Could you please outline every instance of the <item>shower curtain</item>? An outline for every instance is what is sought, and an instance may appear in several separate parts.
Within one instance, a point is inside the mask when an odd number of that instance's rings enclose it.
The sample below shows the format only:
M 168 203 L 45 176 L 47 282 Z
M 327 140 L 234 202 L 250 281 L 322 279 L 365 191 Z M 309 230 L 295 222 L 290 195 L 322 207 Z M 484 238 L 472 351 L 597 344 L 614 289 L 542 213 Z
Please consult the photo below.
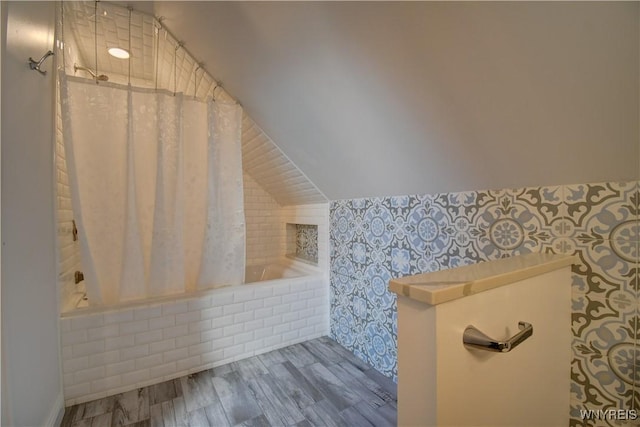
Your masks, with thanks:
M 245 233 L 241 151 L 241 107 L 235 103 L 205 102 L 164 91 L 141 89 L 66 76 L 61 74 L 63 133 L 74 217 L 79 231 L 81 260 L 90 304 L 107 305 L 123 301 L 243 283 L 245 267 Z

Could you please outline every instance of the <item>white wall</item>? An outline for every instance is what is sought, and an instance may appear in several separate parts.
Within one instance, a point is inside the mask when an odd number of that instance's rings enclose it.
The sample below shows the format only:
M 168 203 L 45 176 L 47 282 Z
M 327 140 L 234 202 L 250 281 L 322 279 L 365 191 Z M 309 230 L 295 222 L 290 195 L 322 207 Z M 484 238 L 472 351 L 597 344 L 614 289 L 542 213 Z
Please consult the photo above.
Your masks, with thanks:
M 639 2 L 155 2 L 156 14 L 167 18 L 162 22 L 174 31 L 242 103 L 247 113 L 330 200 L 385 195 L 414 194 L 638 179 L 638 90 Z
M 53 195 L 54 63 L 51 57 L 42 68 L 49 71 L 45 77 L 27 68 L 28 57 L 39 58 L 48 50 L 53 48 L 55 16 L 55 2 L 3 2 L 2 18 L 6 23 L 6 35 L 2 47 L 2 137 L 1 172 L 2 296 L 2 425 L 23 425 L 38 426 L 50 424 L 61 414 L 62 404 L 61 381 L 59 359 L 57 294 L 56 289 L 54 203 Z

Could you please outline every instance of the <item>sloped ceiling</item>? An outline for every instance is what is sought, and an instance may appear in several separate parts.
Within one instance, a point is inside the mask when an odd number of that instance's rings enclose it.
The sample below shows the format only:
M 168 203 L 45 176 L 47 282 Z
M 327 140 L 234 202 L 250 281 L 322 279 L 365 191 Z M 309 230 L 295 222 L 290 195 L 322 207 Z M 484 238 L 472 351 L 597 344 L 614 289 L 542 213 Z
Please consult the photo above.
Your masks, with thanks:
M 639 3 L 517 2 L 513 3 L 361 2 L 180 2 L 155 2 L 154 11 L 223 84 L 241 103 L 250 116 L 329 199 L 615 180 L 638 179 L 639 165 Z

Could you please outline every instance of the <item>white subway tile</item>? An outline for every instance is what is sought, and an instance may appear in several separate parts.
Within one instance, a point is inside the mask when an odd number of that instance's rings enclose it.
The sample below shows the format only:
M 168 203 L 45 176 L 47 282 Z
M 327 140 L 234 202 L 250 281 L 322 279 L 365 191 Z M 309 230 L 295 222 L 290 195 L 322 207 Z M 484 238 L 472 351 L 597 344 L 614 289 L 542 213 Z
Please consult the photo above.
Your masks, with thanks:
M 64 390 L 64 394 L 66 399 L 75 398 L 88 395 L 91 391 L 89 382 L 84 382 L 86 383 L 72 385 L 68 386 L 65 385 Z
M 191 312 L 188 312 L 184 313 L 176 314 L 176 323 L 177 325 L 191 322 L 199 321 L 200 319 L 200 311 L 195 311 Z
M 300 295 L 296 292 L 291 292 L 291 293 L 283 295 L 282 298 L 282 302 L 285 303 L 290 303 L 296 301 L 297 301 L 300 299 Z
M 75 317 L 71 318 L 71 329 L 73 330 L 93 328 L 98 327 L 103 325 L 103 318 L 102 313 L 98 315 L 90 315 Z
M 278 345 L 282 343 L 282 336 L 279 334 L 268 337 L 264 337 L 264 344 L 266 347 Z
M 133 321 L 119 324 L 119 331 L 120 335 L 124 335 L 133 334 L 140 332 L 149 331 L 149 320 L 145 319 L 143 320 Z
M 197 367 L 201 365 L 201 359 L 200 355 L 195 355 L 197 356 L 192 356 L 185 359 L 178 360 L 177 363 L 177 370 L 179 371 L 192 369 Z
M 116 375 L 107 377 L 95 380 L 91 382 L 91 391 L 96 392 L 107 391 L 117 387 L 120 387 L 122 383 L 122 379 L 120 375 Z
M 184 335 L 188 333 L 188 326 L 187 324 L 183 324 L 181 325 L 176 325 L 178 326 L 163 329 L 163 337 L 164 339 L 173 338 Z
M 302 318 L 291 322 L 291 328 L 292 330 L 296 329 L 300 329 L 305 327 L 308 325 L 307 320 L 307 319 Z
M 213 347 L 211 342 L 209 341 L 210 342 L 205 342 L 189 346 L 189 354 L 190 356 L 195 355 L 199 355 L 212 351 Z
M 277 315 L 290 312 L 290 305 L 288 304 L 281 304 L 273 307 L 273 314 L 276 315 Z
M 253 331 L 248 331 L 250 332 L 246 332 L 234 335 L 234 345 L 237 344 L 243 344 L 245 343 L 253 340 L 254 335 Z
M 282 316 L 280 315 L 275 315 L 264 319 L 264 326 L 271 326 L 278 325 L 282 323 Z
M 301 317 L 312 317 L 310 316 L 314 315 L 314 308 L 312 307 L 308 307 L 308 308 L 301 310 L 297 312 L 300 318 Z
M 152 368 L 152 367 L 161 365 L 163 362 L 163 356 L 161 352 L 157 354 L 152 354 L 148 356 L 142 357 L 135 359 L 135 368 L 138 369 Z
M 255 319 L 262 319 L 271 316 L 273 313 L 273 308 L 271 307 L 268 307 L 264 308 L 258 309 L 254 311 L 254 315 Z
M 107 325 L 96 328 L 91 328 L 87 330 L 88 340 L 91 341 L 97 340 L 110 337 L 119 336 L 119 329 L 117 324 L 110 324 L 112 325 Z
M 222 349 L 218 349 L 211 352 L 202 354 L 201 359 L 203 364 L 214 363 L 214 364 L 218 362 L 223 359 L 224 355 L 224 354 Z
M 124 336 L 114 337 L 105 339 L 105 349 L 108 350 L 119 349 L 127 347 L 130 347 L 134 345 L 134 335 L 126 335 Z
M 85 382 L 89 382 L 96 379 L 104 377 L 104 372 L 105 370 L 103 365 L 98 367 L 90 368 L 82 370 L 76 371 L 74 374 L 74 379 L 76 384 Z
M 315 325 L 312 325 L 301 328 L 298 330 L 300 339 L 301 338 L 308 339 L 314 338 L 311 336 L 315 336 L 317 331 L 316 330 Z
M 175 338 L 169 338 L 171 339 L 166 339 L 161 341 L 155 342 L 153 342 L 149 344 L 150 348 L 150 353 L 155 354 L 153 353 L 163 352 L 169 350 L 171 350 L 175 348 Z
M 162 306 L 151 306 L 153 307 L 148 307 L 136 308 L 134 311 L 134 320 L 140 320 L 147 319 L 159 317 L 162 315 Z
M 225 348 L 223 352 L 224 358 L 229 358 L 237 356 L 241 354 L 245 351 L 244 346 L 243 344 L 239 344 L 231 347 Z
M 69 373 L 63 374 L 63 385 L 66 386 L 73 385 L 76 383 L 75 378 L 75 374 L 76 373 L 73 372 Z
M 136 345 L 148 343 L 157 341 L 161 341 L 163 338 L 163 331 L 159 329 L 160 330 L 153 330 L 145 332 L 142 332 L 135 334 L 135 343 Z
M 113 351 L 108 351 L 95 354 L 88 356 L 88 367 L 95 367 L 107 365 L 113 363 L 119 362 L 119 350 L 111 350 Z
M 143 344 L 135 346 L 131 347 L 120 349 L 120 359 L 123 360 L 136 359 L 140 357 L 147 356 L 149 353 L 149 344 Z
M 236 303 L 234 304 L 230 304 L 223 307 L 223 313 L 224 315 L 235 314 L 243 311 L 244 308 L 242 303 Z
M 130 372 L 123 376 L 123 383 L 125 383 L 133 385 L 137 388 L 139 388 L 138 384 L 142 383 L 151 379 L 155 378 L 151 373 L 152 369 L 156 369 L 154 368 L 148 369 L 144 368 L 146 369 L 142 369 Z
M 72 346 L 72 355 L 74 358 L 77 357 L 99 353 L 104 351 L 105 347 L 105 342 L 102 340 L 98 341 L 94 341 L 86 343 L 76 344 Z
M 262 338 L 255 340 L 245 343 L 245 350 L 248 352 L 256 352 L 262 350 L 264 346 L 264 340 L 265 339 Z
M 199 332 L 195 332 L 188 335 L 180 336 L 175 338 L 175 341 L 176 349 L 184 347 L 187 347 L 194 344 L 200 343 L 200 334 Z
M 307 301 L 303 300 L 299 300 L 301 301 L 296 301 L 291 303 L 290 306 L 290 310 L 293 311 L 298 311 L 306 308 L 307 306 Z
M 104 323 L 107 324 L 119 323 L 133 321 L 133 312 L 130 308 L 126 310 L 104 313 Z
M 282 315 L 282 321 L 288 323 L 299 319 L 300 315 L 299 316 L 299 312 L 287 312 Z
M 201 319 L 211 319 L 216 318 L 222 316 L 223 311 L 222 307 L 211 307 L 213 308 L 208 308 L 201 311 Z
M 283 334 L 282 337 L 283 342 L 290 342 L 294 340 L 298 339 L 299 335 L 299 331 L 297 330 L 293 330 Z
M 80 330 L 75 330 L 67 332 L 61 333 L 62 339 L 62 345 L 70 345 L 82 343 L 87 342 L 87 329 L 82 329 Z
M 66 346 L 63 346 L 62 349 L 62 355 L 63 359 L 69 359 L 73 357 L 73 355 L 72 346 L 70 345 Z
M 225 293 L 220 293 L 219 295 L 215 295 L 212 299 L 212 306 L 214 307 L 221 306 L 225 306 L 229 304 L 233 303 L 233 295 L 230 291 Z
M 203 320 L 196 322 L 189 323 L 189 332 L 199 332 L 205 330 L 211 329 L 212 322 L 211 319 L 205 319 L 207 320 Z
M 211 341 L 214 349 L 220 349 L 228 347 L 232 345 L 233 345 L 233 336 L 226 336 L 228 337 L 224 337 L 217 339 Z
M 232 336 L 237 334 L 243 332 L 244 328 L 243 324 L 232 324 L 234 325 L 227 326 L 223 328 L 224 336 L 227 337 Z
M 72 373 L 79 370 L 85 369 L 89 367 L 88 356 L 81 356 L 83 357 L 67 359 L 63 359 L 63 371 L 66 375 L 66 373 Z
M 218 328 L 227 326 L 233 324 L 233 315 L 228 315 L 223 317 L 215 319 L 212 320 L 212 328 Z
M 251 311 L 247 312 L 241 312 L 234 315 L 234 323 L 243 323 L 254 319 L 254 313 Z
M 212 297 L 210 296 L 204 296 L 188 301 L 188 311 L 200 311 L 211 307 L 211 303 Z
M 255 299 L 261 300 L 272 296 L 273 294 L 273 287 L 258 287 L 255 291 Z
M 289 284 L 287 283 L 283 283 L 276 286 L 273 290 L 273 295 L 276 296 L 289 294 L 291 292 L 291 288 Z
M 110 376 L 119 374 L 123 374 L 135 370 L 135 359 L 126 360 L 121 362 L 113 363 L 105 366 L 105 376 Z
M 60 331 L 64 333 L 65 332 L 69 332 L 72 330 L 71 327 L 71 319 L 67 318 L 62 318 L 64 319 L 60 319 Z
M 162 305 L 162 315 L 176 314 L 181 313 L 187 312 L 187 303 L 183 301 L 184 302 L 178 302 L 166 303 Z
M 255 299 L 257 300 L 253 300 L 245 302 L 244 306 L 244 310 L 247 311 L 251 311 L 262 308 L 264 306 L 264 302 L 260 299 Z
M 207 342 L 216 339 L 222 338 L 224 335 L 223 330 L 225 329 L 221 328 L 215 328 L 217 329 L 213 329 L 206 331 L 202 331 L 201 334 L 201 342 Z
M 254 331 L 254 336 L 257 337 L 261 337 L 261 338 L 273 335 L 273 327 L 269 326 L 267 327 L 261 328 Z
M 273 307 L 281 304 L 282 302 L 282 297 L 280 296 L 275 296 L 273 297 L 265 298 L 264 301 L 264 307 Z
M 186 348 L 177 348 L 173 350 L 167 351 L 163 353 L 163 360 L 165 363 L 188 357 L 188 348 L 184 347 Z
M 245 288 L 241 288 L 234 290 L 233 297 L 233 301 L 234 303 L 245 302 L 253 299 L 254 295 L 253 286 L 249 286 Z
M 155 318 L 149 319 L 149 330 L 161 329 L 170 327 L 175 326 L 175 315 L 165 315 Z
M 285 332 L 288 332 L 291 328 L 289 323 L 282 323 L 284 324 L 275 325 L 273 328 L 273 334 L 281 334 Z
M 250 321 L 244 323 L 244 331 L 253 331 L 263 327 L 264 323 L 263 319 L 259 319 Z

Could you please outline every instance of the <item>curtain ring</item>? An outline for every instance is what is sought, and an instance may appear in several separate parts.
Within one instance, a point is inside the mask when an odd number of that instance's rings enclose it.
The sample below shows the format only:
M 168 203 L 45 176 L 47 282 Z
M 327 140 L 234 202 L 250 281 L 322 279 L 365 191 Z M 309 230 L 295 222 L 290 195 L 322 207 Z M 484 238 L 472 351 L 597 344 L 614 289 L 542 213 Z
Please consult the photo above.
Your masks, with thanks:
M 216 100 L 215 97 L 215 92 L 217 88 L 221 87 L 216 81 L 216 84 L 212 91 L 212 97 L 214 101 Z

